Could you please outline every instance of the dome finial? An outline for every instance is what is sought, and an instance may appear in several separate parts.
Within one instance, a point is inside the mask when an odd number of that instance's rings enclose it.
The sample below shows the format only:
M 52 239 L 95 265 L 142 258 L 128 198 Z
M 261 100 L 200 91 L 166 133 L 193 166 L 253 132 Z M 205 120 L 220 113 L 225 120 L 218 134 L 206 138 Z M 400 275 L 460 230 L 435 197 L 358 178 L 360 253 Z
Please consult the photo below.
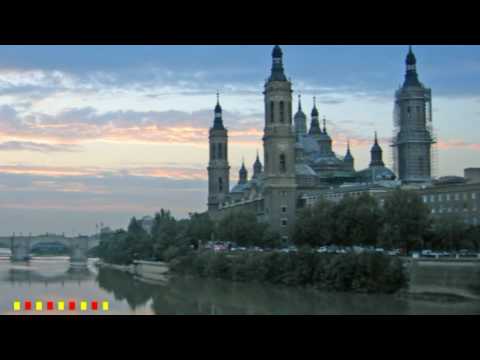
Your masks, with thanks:
M 374 134 L 374 140 L 375 138 L 374 142 L 375 140 L 375 144 L 378 144 L 378 134 L 376 130 Z
M 217 99 L 217 104 L 220 104 L 219 97 L 220 99 L 220 94 L 218 89 L 216 93 Z

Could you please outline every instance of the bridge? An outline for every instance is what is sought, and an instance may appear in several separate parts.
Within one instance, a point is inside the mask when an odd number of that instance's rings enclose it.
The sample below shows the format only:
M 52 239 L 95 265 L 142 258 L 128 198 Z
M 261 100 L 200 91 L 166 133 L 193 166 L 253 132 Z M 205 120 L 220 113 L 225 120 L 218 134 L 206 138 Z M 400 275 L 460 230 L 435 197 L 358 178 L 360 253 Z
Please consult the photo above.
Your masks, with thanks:
M 69 249 L 70 255 L 70 261 L 73 266 L 77 265 L 84 266 L 87 261 L 87 252 L 91 249 L 99 245 L 99 239 L 97 236 L 91 237 L 81 237 L 69 238 L 62 236 L 54 235 L 34 236 L 36 237 L 26 236 L 17 236 L 13 235 L 9 240 L 10 244 L 11 255 L 10 257 L 12 261 L 28 261 L 30 258 L 30 254 L 33 247 L 43 244 L 60 244 Z

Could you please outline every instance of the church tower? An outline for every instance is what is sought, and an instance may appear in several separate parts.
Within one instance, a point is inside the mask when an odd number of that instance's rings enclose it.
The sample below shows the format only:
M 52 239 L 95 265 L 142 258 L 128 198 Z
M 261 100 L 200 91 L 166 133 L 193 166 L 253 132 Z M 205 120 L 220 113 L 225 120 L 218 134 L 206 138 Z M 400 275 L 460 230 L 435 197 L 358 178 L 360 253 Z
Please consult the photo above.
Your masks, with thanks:
M 306 120 L 307 122 L 306 114 L 303 112 L 301 104 L 301 95 L 299 95 L 298 104 L 298 110 L 294 118 L 295 132 L 297 137 L 297 141 L 299 141 L 302 136 L 306 135 L 307 131 L 307 127 Z
M 350 171 L 354 171 L 354 158 L 351 152 L 350 143 L 350 141 L 348 141 L 347 146 L 347 152 L 344 158 L 344 162 L 346 166 L 346 168 Z
M 296 138 L 294 129 L 292 125 L 292 86 L 285 76 L 283 65 L 283 52 L 278 45 L 273 48 L 272 56 L 273 60 L 271 75 L 265 85 L 264 97 L 265 101 L 265 127 L 263 140 L 264 144 L 264 167 L 265 184 L 264 199 L 265 217 L 273 230 L 279 231 L 283 238 L 288 241 L 294 224 L 296 209 L 295 149 Z
M 416 67 L 417 63 L 415 55 L 410 47 L 406 60 L 406 72 L 404 84 L 396 93 L 395 106 L 395 117 L 394 122 L 395 132 L 392 146 L 394 153 L 394 162 L 395 170 L 400 180 L 404 183 L 419 183 L 431 181 L 432 171 L 432 146 L 434 142 L 432 130 L 432 117 L 431 90 L 427 88 L 419 81 Z
M 215 108 L 215 113 L 214 124 L 209 133 L 210 157 L 208 169 L 209 186 L 208 207 L 209 212 L 215 212 L 218 208 L 225 200 L 226 195 L 229 193 L 229 175 L 230 167 L 228 161 L 228 133 L 223 124 L 222 111 L 219 100 L 219 96 L 217 93 L 217 104 Z
M 383 151 L 378 142 L 378 139 L 377 132 L 375 132 L 374 144 L 371 149 L 371 161 L 369 166 L 372 167 L 384 167 L 385 165 L 383 161 Z

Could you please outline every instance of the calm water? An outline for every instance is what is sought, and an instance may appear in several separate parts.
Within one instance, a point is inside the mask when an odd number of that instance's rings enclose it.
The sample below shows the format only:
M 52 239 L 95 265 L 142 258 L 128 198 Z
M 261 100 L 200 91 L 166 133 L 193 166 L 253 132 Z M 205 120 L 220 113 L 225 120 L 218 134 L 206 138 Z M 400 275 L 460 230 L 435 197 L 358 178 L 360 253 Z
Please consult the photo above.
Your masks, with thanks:
M 228 282 L 190 278 L 171 278 L 160 284 L 153 285 L 135 280 L 127 274 L 108 269 L 98 270 L 91 261 L 87 270 L 81 271 L 71 271 L 67 257 L 55 258 L 35 258 L 28 264 L 13 264 L 6 258 L 0 259 L 0 314 L 12 314 L 12 304 L 14 300 L 78 300 L 108 300 L 110 304 L 109 314 L 298 314 L 480 314 L 480 303 L 474 301 L 468 302 L 446 303 L 406 299 L 385 295 L 367 295 L 331 293 L 315 294 L 305 290 L 248 284 L 237 284 Z M 74 313 L 66 310 L 67 315 Z

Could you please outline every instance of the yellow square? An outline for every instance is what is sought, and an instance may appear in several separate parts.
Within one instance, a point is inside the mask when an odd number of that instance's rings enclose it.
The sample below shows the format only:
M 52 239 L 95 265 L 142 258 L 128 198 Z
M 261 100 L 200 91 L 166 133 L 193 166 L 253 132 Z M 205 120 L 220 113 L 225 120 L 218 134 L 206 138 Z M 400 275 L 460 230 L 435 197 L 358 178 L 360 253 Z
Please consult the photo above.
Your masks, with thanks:
M 87 311 L 88 307 L 88 302 L 86 301 L 81 301 L 80 306 L 80 310 L 83 311 Z
M 57 305 L 57 309 L 60 311 L 64 311 L 65 309 L 65 302 L 63 301 L 58 301 Z
M 36 301 L 35 304 L 35 310 L 38 311 L 42 311 L 43 309 L 43 305 L 42 301 Z
M 13 305 L 13 309 L 16 313 L 17 312 L 21 311 L 21 302 L 17 300 L 18 301 L 14 301 Z
M 102 304 L 102 310 L 105 311 L 109 311 L 109 302 L 107 301 L 103 301 Z

